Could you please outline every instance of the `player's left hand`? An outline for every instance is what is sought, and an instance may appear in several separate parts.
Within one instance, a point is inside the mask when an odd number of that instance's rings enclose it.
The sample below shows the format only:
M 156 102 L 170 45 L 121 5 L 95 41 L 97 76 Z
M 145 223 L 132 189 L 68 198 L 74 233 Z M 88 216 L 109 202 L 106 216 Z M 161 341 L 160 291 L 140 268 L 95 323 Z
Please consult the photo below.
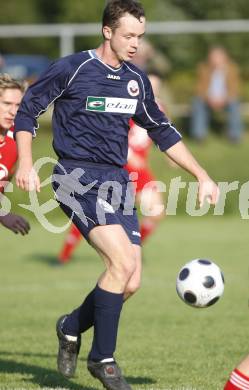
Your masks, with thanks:
M 32 162 L 27 163 L 23 163 L 19 162 L 19 166 L 16 173 L 16 185 L 21 189 L 27 191 L 34 191 L 40 192 L 40 181 L 39 177 L 34 169 L 32 165 Z
M 4 216 L 0 216 L 0 223 L 4 226 L 12 231 L 16 234 L 20 233 L 23 235 L 25 235 L 29 233 L 30 227 L 29 223 L 22 217 L 18 215 L 12 213 L 8 213 L 8 214 Z
M 214 205 L 218 203 L 220 193 L 219 188 L 215 182 L 207 175 L 205 177 L 198 180 L 199 184 L 199 199 L 200 207 L 202 207 L 205 201 L 206 200 L 209 204 Z

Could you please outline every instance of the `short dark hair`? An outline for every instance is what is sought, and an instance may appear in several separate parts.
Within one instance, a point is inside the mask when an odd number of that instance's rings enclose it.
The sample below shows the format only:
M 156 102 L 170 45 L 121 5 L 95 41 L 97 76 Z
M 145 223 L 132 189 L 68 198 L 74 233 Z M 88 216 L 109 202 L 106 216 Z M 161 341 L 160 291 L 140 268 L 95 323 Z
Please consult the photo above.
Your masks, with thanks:
M 114 30 L 118 27 L 119 23 L 119 19 L 126 13 L 128 13 L 140 20 L 141 17 L 145 17 L 145 13 L 142 4 L 134 0 L 110 0 L 107 4 L 103 12 L 102 27 L 107 26 Z

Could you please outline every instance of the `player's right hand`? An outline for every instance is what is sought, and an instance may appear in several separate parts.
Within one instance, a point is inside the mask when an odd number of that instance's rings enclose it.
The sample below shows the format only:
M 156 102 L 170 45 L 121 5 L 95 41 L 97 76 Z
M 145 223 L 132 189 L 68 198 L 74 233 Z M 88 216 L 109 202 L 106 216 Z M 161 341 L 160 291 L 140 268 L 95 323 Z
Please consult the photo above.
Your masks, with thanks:
M 214 205 L 216 205 L 218 202 L 220 196 L 220 192 L 219 188 L 215 182 L 207 175 L 205 176 L 207 177 L 198 180 L 199 182 L 199 199 L 200 207 L 202 207 L 204 203 L 205 199 L 209 204 Z
M 36 172 L 32 166 L 33 165 L 22 165 L 20 164 L 17 171 L 16 176 L 16 185 L 21 189 L 27 191 L 31 191 L 36 190 L 34 191 L 40 192 L 40 180 Z
M 30 227 L 29 223 L 22 217 L 21 216 L 10 213 L 4 216 L 0 216 L 0 223 L 4 226 L 12 231 L 16 234 L 20 233 L 23 235 L 25 235 L 29 233 Z

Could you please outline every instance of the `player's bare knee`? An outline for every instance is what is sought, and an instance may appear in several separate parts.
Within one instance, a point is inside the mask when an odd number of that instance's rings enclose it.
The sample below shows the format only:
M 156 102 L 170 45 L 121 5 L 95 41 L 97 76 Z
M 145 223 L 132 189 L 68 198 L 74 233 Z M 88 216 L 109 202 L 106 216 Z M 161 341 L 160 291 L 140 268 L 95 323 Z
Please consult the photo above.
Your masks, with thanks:
M 113 275 L 114 279 L 119 281 L 125 284 L 126 285 L 132 276 L 135 271 L 136 266 L 135 261 L 133 258 L 131 259 L 127 259 L 126 261 L 118 262 L 112 262 L 110 269 L 111 274 Z
M 127 284 L 126 288 L 125 289 L 125 295 L 130 296 L 134 294 L 138 291 L 141 286 L 141 280 L 139 279 L 140 280 L 135 280 Z

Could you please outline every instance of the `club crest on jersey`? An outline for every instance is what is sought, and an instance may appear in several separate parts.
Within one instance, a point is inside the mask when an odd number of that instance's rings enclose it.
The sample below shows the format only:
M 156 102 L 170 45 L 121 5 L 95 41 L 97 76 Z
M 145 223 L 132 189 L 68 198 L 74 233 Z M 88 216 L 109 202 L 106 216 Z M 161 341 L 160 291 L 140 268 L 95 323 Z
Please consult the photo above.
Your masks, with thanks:
M 132 96 L 137 96 L 139 93 L 139 86 L 137 81 L 135 80 L 130 80 L 128 83 L 127 87 L 128 91 L 128 93 Z

